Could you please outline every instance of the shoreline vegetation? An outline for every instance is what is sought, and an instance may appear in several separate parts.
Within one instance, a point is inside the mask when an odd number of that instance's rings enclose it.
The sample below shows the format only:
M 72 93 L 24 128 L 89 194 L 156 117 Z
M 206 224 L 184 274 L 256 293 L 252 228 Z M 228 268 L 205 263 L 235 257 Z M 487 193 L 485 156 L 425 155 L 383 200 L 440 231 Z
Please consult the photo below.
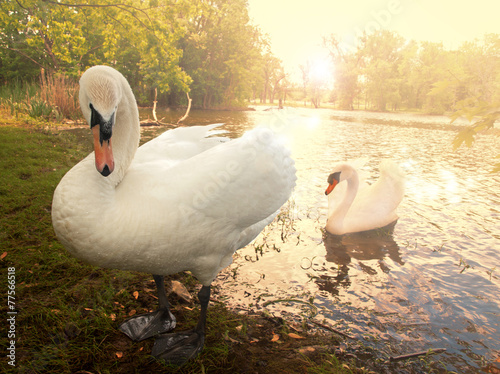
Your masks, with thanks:
M 167 367 L 150 356 L 152 341 L 133 343 L 117 330 L 118 324 L 131 315 L 144 312 L 157 302 L 153 281 L 147 274 L 97 268 L 85 264 L 71 257 L 57 240 L 52 229 L 50 211 L 53 191 L 64 174 L 91 151 L 91 144 L 87 138 L 52 127 L 47 128 L 42 121 L 27 124 L 22 117 L 9 116 L 4 107 L 1 112 L 0 131 L 2 142 L 0 165 L 2 177 L 0 184 L 1 233 L 2 249 L 0 264 L 6 269 L 15 269 L 15 307 L 16 313 L 14 342 L 15 350 L 15 367 L 8 366 L 6 372 L 41 373 L 145 373 L 156 372 L 197 373 L 203 372 L 224 373 L 393 373 L 447 372 L 439 361 L 440 351 L 417 352 L 417 356 L 402 356 L 386 357 L 344 333 L 335 331 L 332 327 L 306 320 L 299 323 L 254 310 L 231 310 L 218 300 L 216 289 L 209 310 L 209 332 L 205 349 L 199 357 L 180 368 Z M 198 283 L 188 272 L 167 277 L 168 292 L 180 329 L 188 328 L 197 322 L 197 304 L 172 291 L 172 283 L 183 283 L 191 295 L 196 295 Z M 1 277 L 1 288 L 7 290 L 7 277 Z M 7 347 L 9 342 L 6 335 L 1 335 L 2 345 Z M 6 316 L 7 306 L 2 305 L 2 312 Z
M 50 127 L 54 125 L 76 126 L 85 124 L 80 111 L 78 99 L 79 85 L 75 79 L 70 79 L 60 75 L 52 76 L 42 72 L 38 82 L 24 83 L 17 81 L 11 84 L 0 86 L 0 106 L 6 114 L 30 124 L 44 123 Z M 481 104 L 464 105 L 461 110 L 436 113 L 431 110 L 411 108 L 398 108 L 390 110 L 386 109 L 381 110 L 365 104 L 359 104 L 349 109 L 342 108 L 338 102 L 326 101 L 319 105 L 311 100 L 295 100 L 275 101 L 250 100 L 236 105 L 222 105 L 206 108 L 195 105 L 191 106 L 179 104 L 158 108 L 154 102 L 139 106 L 140 109 L 150 109 L 151 113 L 146 118 L 141 120 L 141 125 L 149 126 L 160 125 L 177 125 L 189 116 L 190 110 L 217 111 L 253 111 L 263 107 L 267 110 L 289 108 L 329 109 L 355 113 L 361 112 L 448 116 L 451 122 L 455 119 L 457 114 L 463 117 L 468 117 L 469 121 L 475 119 L 469 116 L 476 114 L 480 117 L 482 113 L 477 113 L 477 109 Z M 157 112 L 164 110 L 185 110 L 184 116 L 180 115 L 178 120 L 165 123 L 155 117 Z M 496 109 L 494 104 L 489 107 Z M 496 117 L 500 117 L 497 112 Z

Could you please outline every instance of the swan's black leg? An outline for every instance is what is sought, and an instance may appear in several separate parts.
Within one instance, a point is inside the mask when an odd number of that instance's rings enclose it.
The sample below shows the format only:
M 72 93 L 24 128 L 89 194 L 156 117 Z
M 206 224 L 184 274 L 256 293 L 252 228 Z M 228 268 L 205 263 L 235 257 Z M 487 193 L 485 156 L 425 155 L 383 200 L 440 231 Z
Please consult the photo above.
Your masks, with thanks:
M 159 335 L 156 339 L 152 352 L 153 356 L 168 363 L 176 365 L 181 365 L 188 360 L 197 356 L 202 350 L 204 345 L 207 311 L 211 293 L 210 286 L 203 286 L 198 294 L 201 306 L 201 310 L 197 326 L 192 330 L 176 333 Z
M 153 275 L 157 288 L 158 292 L 159 308 L 155 312 L 138 315 L 131 318 L 122 323 L 118 328 L 131 339 L 135 341 L 140 341 L 149 338 L 153 336 L 173 330 L 176 324 L 176 320 L 170 311 L 164 283 L 164 277 L 159 275 Z

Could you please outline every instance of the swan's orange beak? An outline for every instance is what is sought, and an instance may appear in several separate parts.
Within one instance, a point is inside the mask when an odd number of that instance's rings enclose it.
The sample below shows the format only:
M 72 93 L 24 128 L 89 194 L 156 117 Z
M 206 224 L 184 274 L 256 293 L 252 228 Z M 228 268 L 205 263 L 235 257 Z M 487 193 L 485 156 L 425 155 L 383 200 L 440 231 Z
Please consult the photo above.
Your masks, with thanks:
M 111 144 L 111 139 L 106 140 L 101 142 L 100 137 L 100 126 L 95 124 L 92 129 L 94 141 L 95 161 L 96 168 L 103 176 L 107 176 L 113 172 L 114 168 L 114 161 Z
M 325 191 L 325 195 L 326 195 L 330 194 L 338 183 L 335 179 L 334 179 L 332 183 L 328 185 L 327 189 Z

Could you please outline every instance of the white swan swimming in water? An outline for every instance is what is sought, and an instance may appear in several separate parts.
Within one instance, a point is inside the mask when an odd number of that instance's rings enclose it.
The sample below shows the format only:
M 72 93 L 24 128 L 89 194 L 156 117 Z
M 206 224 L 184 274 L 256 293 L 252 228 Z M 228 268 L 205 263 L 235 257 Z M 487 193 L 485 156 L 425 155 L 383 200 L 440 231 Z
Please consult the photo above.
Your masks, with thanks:
M 287 200 L 295 184 L 295 168 L 289 152 L 268 129 L 257 128 L 234 140 L 211 136 L 222 132 L 214 130 L 218 125 L 178 128 L 167 132 L 138 148 L 140 131 L 138 111 L 134 95 L 126 79 L 115 68 L 96 66 L 85 71 L 80 80 L 80 104 L 83 115 L 93 131 L 95 151 L 71 169 L 61 180 L 54 193 L 52 208 L 53 227 L 58 238 L 72 255 L 93 265 L 152 273 L 158 287 L 159 310 L 125 321 L 119 328 L 135 341 L 158 335 L 152 355 L 170 362 L 180 364 L 199 353 L 203 346 L 206 315 L 210 294 L 210 286 L 219 271 L 231 263 L 233 253 L 253 240 L 267 224 L 271 222 L 279 209 Z M 160 334 L 175 328 L 175 319 L 170 312 L 162 276 L 187 270 L 191 271 L 203 285 L 199 293 L 201 309 L 198 325 L 193 330 L 174 334 Z
M 326 229 L 330 234 L 339 235 L 349 233 L 366 231 L 384 227 L 399 219 L 396 210 L 403 198 L 405 186 L 403 173 L 397 164 L 389 160 L 380 163 L 380 177 L 373 185 L 361 184 L 355 167 L 347 163 L 343 163 L 336 166 L 328 178 L 328 186 L 325 192 L 329 200 L 329 208 Z M 346 180 L 346 185 L 343 190 L 336 194 L 332 193 L 337 185 Z

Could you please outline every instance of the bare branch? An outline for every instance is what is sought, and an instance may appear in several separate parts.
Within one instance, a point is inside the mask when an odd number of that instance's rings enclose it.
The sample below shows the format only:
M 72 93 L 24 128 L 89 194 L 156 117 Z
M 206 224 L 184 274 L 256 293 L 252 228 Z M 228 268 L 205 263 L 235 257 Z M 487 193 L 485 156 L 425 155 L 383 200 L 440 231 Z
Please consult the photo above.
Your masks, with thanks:
M 34 63 L 42 68 L 47 68 L 41 64 L 23 52 L 19 50 L 18 49 L 1 46 L 0 47 L 0 48 L 13 51 L 19 54 L 28 59 Z
M 187 97 L 188 101 L 188 104 L 187 109 L 185 115 L 178 120 L 177 123 L 178 124 L 184 121 L 188 116 L 191 108 L 192 100 L 190 97 L 188 92 L 186 92 Z

